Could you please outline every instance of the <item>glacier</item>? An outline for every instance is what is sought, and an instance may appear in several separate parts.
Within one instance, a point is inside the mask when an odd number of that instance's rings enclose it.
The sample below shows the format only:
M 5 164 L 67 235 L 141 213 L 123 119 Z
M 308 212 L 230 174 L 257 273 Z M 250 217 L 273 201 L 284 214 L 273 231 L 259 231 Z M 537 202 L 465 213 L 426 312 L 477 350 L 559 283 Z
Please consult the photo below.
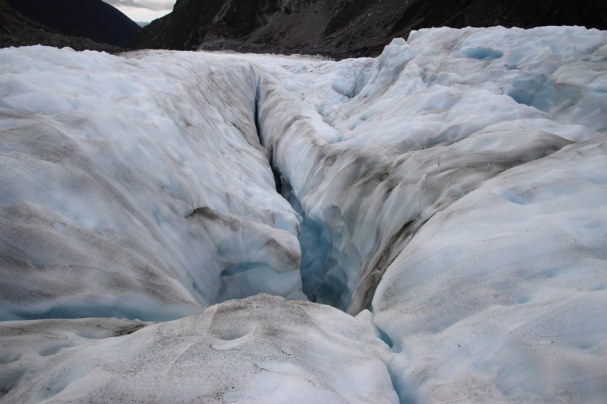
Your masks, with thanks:
M 528 30 L 498 28 L 424 29 L 392 41 L 379 57 L 333 61 L 315 57 L 160 51 L 139 51 L 115 55 L 39 47 L 0 49 L 0 401 L 6 402 L 489 402 L 602 402 L 607 396 L 607 189 L 607 32 L 576 27 L 545 27 Z

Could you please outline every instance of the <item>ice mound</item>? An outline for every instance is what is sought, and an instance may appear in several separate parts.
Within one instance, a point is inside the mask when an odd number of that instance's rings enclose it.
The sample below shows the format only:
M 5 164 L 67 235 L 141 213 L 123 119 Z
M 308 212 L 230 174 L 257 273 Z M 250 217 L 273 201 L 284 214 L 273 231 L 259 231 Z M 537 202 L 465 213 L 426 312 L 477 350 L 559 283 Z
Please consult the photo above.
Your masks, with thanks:
M 421 401 L 477 401 L 511 400 L 591 402 L 607 394 L 607 369 L 603 366 L 607 353 L 607 313 L 604 309 L 607 296 L 607 148 L 604 139 L 570 146 L 546 158 L 517 167 L 497 176 L 430 219 L 389 268 L 379 286 L 373 302 L 374 320 L 392 340 L 397 351 L 404 350 L 391 369 L 408 383 L 401 392 Z
M 98 320 L 95 328 L 90 320 L 62 320 L 20 321 L 0 323 L 0 346 L 6 361 L 0 370 L 0 383 L 16 385 L 2 398 L 7 402 L 35 402 L 46 400 L 61 402 L 241 402 L 263 403 L 296 402 L 347 402 L 398 403 L 385 363 L 379 358 L 388 353 L 388 347 L 370 334 L 365 323 L 331 307 L 304 302 L 289 302 L 277 297 L 259 295 L 248 299 L 235 300 L 213 306 L 199 315 L 160 324 L 149 325 L 133 333 L 128 333 L 144 324 L 120 322 L 116 320 Z M 40 338 L 40 331 L 52 332 L 51 337 Z
M 373 293 L 383 273 L 417 231 L 433 216 L 495 176 L 516 166 L 548 156 L 571 143 L 582 141 L 607 133 L 605 32 L 575 27 L 551 28 L 527 30 L 498 28 L 486 29 L 431 29 L 412 33 L 408 41 L 395 39 L 377 59 L 344 61 L 333 65 L 323 61 L 304 69 L 277 69 L 262 77 L 260 105 L 260 127 L 264 143 L 274 154 L 273 161 L 288 187 L 287 196 L 302 216 L 302 275 L 304 292 L 313 300 L 331 304 L 354 313 L 370 306 Z
M 96 53 L 33 47 L 1 50 L 0 56 L 0 139 L 0 263 L 0 315 L 1 319 L 106 316 L 160 320 L 188 315 L 219 301 L 264 292 L 285 296 L 300 297 L 298 219 L 289 204 L 277 194 L 264 149 L 259 145 L 254 116 L 257 77 L 249 62 L 214 61 L 200 54 L 155 53 L 127 58 Z

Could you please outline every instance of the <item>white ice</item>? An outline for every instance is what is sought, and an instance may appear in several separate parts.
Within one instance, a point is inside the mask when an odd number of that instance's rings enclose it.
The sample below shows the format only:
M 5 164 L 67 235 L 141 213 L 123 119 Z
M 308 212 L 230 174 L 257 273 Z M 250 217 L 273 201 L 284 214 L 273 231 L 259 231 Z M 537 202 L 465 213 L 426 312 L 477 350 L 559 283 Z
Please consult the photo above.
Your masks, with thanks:
M 54 402 L 172 402 L 330 403 L 362 402 L 373 403 L 394 403 L 398 400 L 382 357 L 387 354 L 388 347 L 373 336 L 362 322 L 334 308 L 302 301 L 292 302 L 266 295 L 259 295 L 250 298 L 230 301 L 211 307 L 201 314 L 173 321 L 147 326 L 132 334 L 128 334 L 144 324 L 118 322 L 114 320 L 37 320 L 0 323 L 0 347 L 5 363 L 0 370 L 0 381 L 13 388 L 2 398 L 8 402 L 35 402 L 47 400 Z M 40 337 L 41 331 L 50 336 Z
M 300 296 L 298 220 L 288 203 L 277 194 L 266 154 L 259 144 L 254 119 L 257 76 L 250 64 L 210 60 L 202 54 L 154 53 L 126 58 L 97 53 L 34 47 L 1 51 L 0 98 L 1 129 L 0 160 L 0 242 L 2 265 L 0 318 L 111 316 L 150 319 L 167 319 L 191 314 L 218 301 L 264 292 L 293 297 Z
M 607 147 L 604 139 L 572 145 L 548 157 L 522 165 L 502 173 L 432 217 L 401 253 L 385 274 L 373 300 L 374 321 L 392 340 L 398 353 L 392 363 L 392 371 L 401 376 L 401 394 L 417 401 L 476 401 L 595 402 L 607 396 L 607 370 L 604 365 L 607 354 L 607 214 Z
M 413 33 L 409 41 L 394 40 L 376 60 L 346 61 L 335 66 L 319 63 L 283 77 L 277 71 L 262 80 L 261 127 L 264 140 L 274 152 L 277 164 L 289 182 L 311 225 L 303 226 L 303 233 L 322 234 L 328 246 L 322 256 L 314 257 L 304 246 L 302 271 L 311 271 L 309 284 L 304 273 L 304 292 L 354 313 L 370 304 L 368 290 L 376 285 L 381 274 L 400 251 L 409 237 L 433 215 L 477 187 L 484 181 L 514 166 L 551 154 L 569 143 L 589 139 L 607 131 L 607 118 L 604 33 L 575 28 L 523 30 L 495 28 L 489 31 L 477 29 L 464 30 L 436 29 Z M 545 111 L 516 101 L 512 91 L 529 77 L 543 77 L 544 85 L 527 89 L 529 104 L 536 94 L 553 93 L 555 98 Z M 469 49 L 488 51 L 491 46 L 493 57 L 481 58 Z M 326 284 L 341 285 L 337 291 L 326 291 Z M 561 72 L 575 68 L 576 76 L 570 78 Z M 572 92 L 573 81 L 588 83 Z M 323 73 L 325 83 L 320 86 L 317 72 Z M 568 47 L 551 50 L 562 43 L 569 43 Z M 331 234 L 323 235 L 327 225 Z
M 356 314 L 362 307 L 372 308 L 373 320 L 395 352 L 388 365 L 401 401 L 500 401 L 581 402 L 602 401 L 607 395 L 607 371 L 602 364 L 607 356 L 607 292 L 607 148 L 607 33 L 579 28 L 545 28 L 529 30 L 495 28 L 458 30 L 437 29 L 414 32 L 407 42 L 397 39 L 374 61 L 346 61 L 335 67 L 314 66 L 326 70 L 324 92 L 300 70 L 299 84 L 286 87 L 277 72 L 267 79 L 265 98 L 261 97 L 262 133 L 310 223 L 310 233 L 323 236 L 324 250 L 303 245 L 310 240 L 302 237 L 303 265 L 304 292 Z M 335 75 L 350 62 L 349 75 Z
M 263 292 L 297 299 L 302 288 L 310 300 L 333 305 L 356 317 L 316 303 L 291 302 L 264 296 L 226 302 L 192 317 L 150 325 L 111 319 L 22 321 L 1 324 L 0 345 L 13 347 L 15 329 L 24 347 L 6 349 L 0 368 L 1 393 L 20 401 L 100 401 L 102 396 L 147 401 L 185 400 L 270 401 L 427 402 L 602 402 L 607 396 L 607 261 L 607 33 L 573 26 L 530 29 L 426 29 L 393 41 L 379 57 L 340 61 L 265 55 L 233 55 L 155 51 L 115 56 L 36 47 L 1 51 L 0 195 L 0 308 L 4 319 L 97 316 L 157 320 L 188 315 L 216 302 Z M 103 330 L 95 343 L 79 337 L 97 321 Z M 269 161 L 278 177 L 284 198 L 276 192 Z M 42 328 L 66 337 L 41 338 Z

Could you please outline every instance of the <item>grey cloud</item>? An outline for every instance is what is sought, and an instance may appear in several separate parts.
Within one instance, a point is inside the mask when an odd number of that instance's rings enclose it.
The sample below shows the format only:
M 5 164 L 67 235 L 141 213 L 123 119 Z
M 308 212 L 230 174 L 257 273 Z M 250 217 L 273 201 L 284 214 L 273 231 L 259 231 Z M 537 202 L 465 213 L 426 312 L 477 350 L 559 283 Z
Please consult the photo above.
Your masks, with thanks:
M 172 9 L 175 2 L 175 0 L 103 0 L 113 6 L 125 6 L 150 10 L 157 11 L 169 10 Z

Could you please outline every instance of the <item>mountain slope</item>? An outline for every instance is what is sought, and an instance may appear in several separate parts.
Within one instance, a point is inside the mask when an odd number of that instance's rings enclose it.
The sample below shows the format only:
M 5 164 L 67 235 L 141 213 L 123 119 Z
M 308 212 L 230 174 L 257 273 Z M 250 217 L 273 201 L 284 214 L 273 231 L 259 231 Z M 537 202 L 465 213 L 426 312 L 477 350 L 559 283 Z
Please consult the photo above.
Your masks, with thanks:
M 113 45 L 97 43 L 87 38 L 66 35 L 41 23 L 34 21 L 20 13 L 8 4 L 7 0 L 0 0 L 0 47 L 42 45 L 57 47 L 70 47 L 76 50 L 96 50 L 110 52 L 115 52 L 123 49 Z
M 8 0 L 13 7 L 27 17 L 56 29 L 64 34 L 88 38 L 95 41 L 123 47 L 128 46 L 141 29 L 138 24 L 131 20 L 125 15 L 110 5 L 100 0 Z
M 587 27 L 607 28 L 607 2 L 603 0 L 583 0 L 573 3 L 562 0 L 545 1 L 495 0 L 488 2 L 480 0 L 412 0 L 408 1 L 392 0 L 216 0 L 205 1 L 193 0 L 178 0 L 172 13 L 152 23 L 142 31 L 135 44 L 137 48 L 160 48 L 186 50 L 199 48 L 291 53 L 325 54 L 337 57 L 376 55 L 394 37 L 406 37 L 410 31 L 428 27 L 448 26 L 458 28 L 469 26 L 477 27 L 501 25 L 509 27 L 516 26 L 525 28 L 549 25 L 583 25 Z

